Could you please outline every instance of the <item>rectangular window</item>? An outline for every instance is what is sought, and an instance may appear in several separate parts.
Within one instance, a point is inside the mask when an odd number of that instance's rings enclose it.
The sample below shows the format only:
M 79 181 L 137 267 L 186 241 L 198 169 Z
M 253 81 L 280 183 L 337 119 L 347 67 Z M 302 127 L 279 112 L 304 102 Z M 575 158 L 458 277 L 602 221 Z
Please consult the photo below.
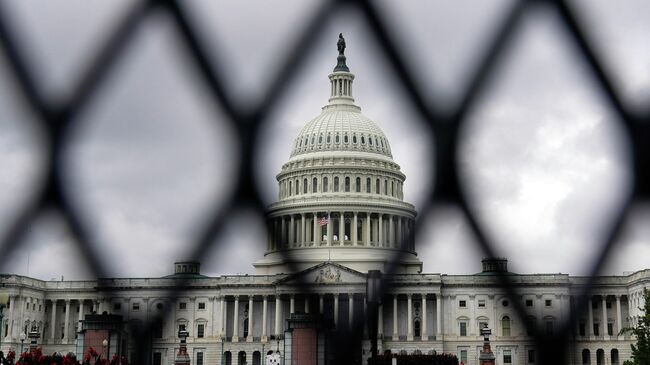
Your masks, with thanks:
M 162 354 L 159 352 L 155 352 L 153 355 L 153 365 L 162 365 Z
M 33 303 L 32 310 L 35 311 L 36 309 L 36 303 Z
M 552 300 L 548 299 L 546 300 L 545 301 L 545 306 L 547 307 L 551 307 L 552 305 Z
M 585 323 L 580 323 L 579 326 L 579 335 L 581 336 L 585 336 L 586 334 L 586 327 Z
M 153 328 L 153 338 L 159 339 L 163 338 L 163 325 L 162 321 L 158 321 L 154 323 Z
M 484 300 L 478 300 L 478 307 L 480 308 L 484 308 L 486 305 L 486 301 Z
M 465 322 L 460 322 L 460 336 L 467 336 L 467 323 Z
M 530 336 L 534 335 L 536 324 L 536 319 L 534 318 L 530 318 L 526 320 L 526 333 L 529 337 Z
M 204 334 L 205 326 L 204 324 L 198 324 L 197 327 L 197 337 L 200 338 L 204 338 Z
M 201 310 L 206 308 L 205 302 L 199 302 L 198 305 L 198 309 L 200 309 Z
M 31 303 L 25 303 L 26 305 L 26 310 L 29 310 L 29 304 Z
M 468 351 L 466 350 L 461 350 L 460 353 L 460 361 L 465 364 L 467 364 L 468 360 L 467 358 L 468 354 Z
M 528 352 L 527 362 L 530 363 L 535 363 L 535 350 L 531 349 L 529 349 Z
M 179 305 L 179 309 L 183 310 L 187 308 L 187 303 L 185 302 L 180 302 Z
M 608 323 L 607 326 L 607 332 L 609 336 L 612 336 L 613 334 L 613 323 Z
M 526 307 L 533 307 L 533 300 L 529 299 L 528 298 L 525 302 Z
M 503 353 L 503 363 L 506 364 L 510 364 L 512 363 L 511 350 L 504 350 Z
M 546 321 L 546 334 L 549 335 L 553 335 L 553 321 Z
M 203 352 L 197 352 L 196 355 L 196 365 L 203 365 Z
M 460 300 L 459 303 L 459 307 L 464 308 L 466 307 L 466 301 L 464 300 Z
M 140 304 L 138 303 L 133 303 L 132 306 L 132 310 L 135 311 L 139 311 L 140 309 Z
M 599 325 L 598 323 L 594 323 L 593 326 L 593 333 L 595 336 L 599 336 Z

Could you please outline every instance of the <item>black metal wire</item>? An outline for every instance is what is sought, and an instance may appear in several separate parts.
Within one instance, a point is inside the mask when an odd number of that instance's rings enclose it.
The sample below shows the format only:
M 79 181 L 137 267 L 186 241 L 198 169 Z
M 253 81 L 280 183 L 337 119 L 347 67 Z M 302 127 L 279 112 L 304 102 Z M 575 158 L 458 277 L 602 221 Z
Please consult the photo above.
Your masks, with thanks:
M 626 198 L 596 248 L 599 253 L 592 264 L 589 278 L 571 311 L 571 318 L 555 335 L 545 335 L 536 330 L 535 341 L 539 348 L 553 348 L 553 352 L 539 351 L 541 364 L 556 364 L 558 358 L 568 359 L 575 350 L 569 345 L 572 331 L 602 268 L 615 246 L 632 204 L 647 201 L 650 194 L 650 115 L 640 114 L 626 107 L 621 98 L 594 47 L 582 20 L 569 1 L 518 1 L 514 3 L 492 39 L 457 107 L 450 112 L 428 102 L 406 62 L 404 54 L 391 34 L 389 25 L 373 2 L 366 0 L 342 0 L 325 2 L 317 9 L 296 41 L 282 55 L 286 55 L 258 105 L 237 106 L 225 86 L 222 67 L 210 57 L 182 3 L 176 0 L 137 1 L 97 48 L 93 58 L 79 74 L 80 79 L 69 99 L 59 104 L 50 103 L 44 96 L 17 43 L 16 31 L 8 27 L 8 14 L 0 1 L 0 52 L 8 60 L 11 74 L 17 81 L 19 93 L 38 119 L 38 126 L 46 137 L 47 160 L 43 167 L 42 178 L 23 205 L 13 215 L 8 231 L 0 236 L 0 247 L 5 254 L 0 259 L 0 268 L 5 267 L 10 253 L 22 244 L 30 224 L 47 210 L 53 209 L 63 218 L 94 275 L 101 279 L 109 271 L 100 259 L 81 214 L 64 188 L 63 172 L 67 167 L 63 158 L 63 151 L 73 130 L 79 127 L 77 117 L 94 96 L 121 57 L 140 27 L 154 11 L 163 10 L 171 16 L 182 41 L 183 48 L 210 94 L 211 101 L 221 109 L 236 132 L 239 162 L 235 175 L 235 190 L 224 204 L 214 208 L 204 226 L 198 230 L 192 249 L 191 258 L 199 259 L 216 244 L 233 211 L 253 209 L 263 218 L 264 206 L 255 180 L 254 161 L 261 127 L 293 81 L 298 69 L 304 65 L 327 21 L 336 13 L 353 7 L 359 10 L 403 90 L 409 103 L 435 141 L 431 160 L 436 170 L 434 184 L 420 212 L 424 217 L 438 207 L 451 204 L 460 207 L 478 244 L 477 249 L 490 258 L 495 256 L 495 244 L 490 241 L 469 202 L 458 167 L 457 157 L 461 134 L 469 112 L 484 94 L 492 79 L 497 65 L 506 54 L 526 14 L 541 6 L 553 7 L 558 13 L 562 24 L 611 108 L 619 118 L 630 143 L 634 179 L 632 191 Z M 496 275 L 497 279 L 521 318 L 526 318 L 523 304 L 518 300 L 519 288 L 509 275 Z M 346 355 L 359 347 L 364 321 L 359 321 L 343 338 L 339 352 Z M 183 296 L 189 282 L 180 281 L 166 292 L 168 299 Z M 139 336 L 139 349 L 149 349 L 148 336 Z M 156 318 L 152 318 L 142 331 L 150 334 Z M 421 223 L 417 222 L 409 240 L 421 229 Z M 99 280 L 98 291 L 111 290 Z M 144 362 L 145 354 L 138 354 L 138 359 Z M 225 53 L 217 44 L 216 49 Z

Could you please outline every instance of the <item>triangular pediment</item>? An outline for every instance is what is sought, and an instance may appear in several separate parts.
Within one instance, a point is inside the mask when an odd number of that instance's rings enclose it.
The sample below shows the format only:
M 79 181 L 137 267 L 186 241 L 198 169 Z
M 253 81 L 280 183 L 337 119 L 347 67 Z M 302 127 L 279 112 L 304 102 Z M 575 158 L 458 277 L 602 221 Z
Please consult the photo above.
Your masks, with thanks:
M 336 263 L 330 262 L 324 262 L 317 265 L 297 273 L 287 276 L 276 283 L 301 285 L 308 284 L 320 285 L 335 284 L 366 284 L 366 274 L 357 271 Z

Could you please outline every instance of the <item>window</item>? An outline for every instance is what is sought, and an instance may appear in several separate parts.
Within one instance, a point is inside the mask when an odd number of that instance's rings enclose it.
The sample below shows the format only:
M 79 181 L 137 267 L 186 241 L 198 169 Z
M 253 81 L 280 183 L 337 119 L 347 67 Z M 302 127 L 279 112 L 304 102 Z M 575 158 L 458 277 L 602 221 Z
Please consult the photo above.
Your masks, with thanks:
M 364 144 L 365 144 L 365 138 L 362 134 L 361 139 L 361 143 Z
M 460 353 L 460 362 L 467 364 L 468 360 L 467 358 L 468 354 L 468 351 L 466 350 L 461 350 Z
M 355 183 L 355 191 L 357 192 L 361 192 L 361 180 L 358 176 L 355 181 L 356 185 Z
M 388 195 L 388 181 L 386 180 L 384 180 L 384 195 Z
M 488 327 L 488 322 L 486 321 L 479 321 L 478 326 L 478 335 L 481 335 L 481 330 Z
M 355 133 L 353 136 L 353 143 L 356 144 L 357 142 L 357 138 Z
M 510 328 L 511 330 L 511 324 L 510 320 L 508 316 L 504 316 L 502 319 L 502 336 L 506 336 L 506 337 L 511 335 Z
M 593 326 L 593 333 L 595 336 L 599 336 L 599 325 L 598 323 L 594 323 Z
M 366 193 L 370 193 L 371 187 L 371 179 L 369 178 L 367 178 L 366 183 Z
M 545 301 L 545 306 L 547 307 L 551 307 L 552 305 L 552 300 L 548 299 L 546 300 Z
M 586 327 L 585 323 L 579 323 L 579 335 L 581 336 L 585 336 L 586 334 Z
M 346 133 L 344 136 L 344 143 L 348 143 L 349 139 L 348 140 L 348 136 Z
M 243 337 L 248 337 L 249 333 L 248 332 L 248 327 L 249 319 L 247 318 L 246 317 L 243 321 Z
M 536 318 L 532 317 L 528 317 L 526 321 L 526 333 L 529 337 L 530 336 L 534 335 L 536 328 Z
M 312 192 L 315 193 L 317 192 L 318 180 L 317 178 L 313 178 L 312 181 Z
M 36 303 L 33 303 L 32 310 L 35 311 L 36 309 Z
M 504 350 L 503 353 L 503 363 L 506 364 L 511 364 L 512 362 L 511 350 Z
M 371 145 L 372 147 L 373 143 L 372 137 L 369 137 L 368 140 L 370 145 Z
M 414 322 L 414 336 L 418 337 L 422 335 L 421 334 L 420 322 L 417 318 Z
M 289 196 L 293 195 L 292 194 L 292 181 L 289 181 L 288 186 Z
M 295 189 L 294 193 L 297 195 L 299 192 L 299 180 L 296 179 L 295 182 Z
M 186 331 L 186 324 L 179 324 L 178 327 L 178 332 L 185 331 Z
M 607 334 L 610 336 L 614 335 L 613 334 L 613 322 L 612 324 L 611 322 L 607 324 Z
M 328 144 L 331 143 L 331 134 L 328 134 L 327 137 L 327 142 Z
M 306 194 L 307 194 L 308 190 L 308 181 L 309 180 L 305 179 L 303 181 L 303 193 Z
M 334 177 L 334 187 L 333 191 L 336 192 L 340 191 L 339 190 L 339 179 L 338 177 Z
M 380 180 L 378 179 L 376 179 L 376 186 L 375 193 L 378 194 L 380 193 Z
M 31 303 L 25 303 L 26 305 L 26 310 L 29 310 L 29 304 Z
M 153 338 L 160 339 L 163 337 L 163 322 L 159 320 L 154 323 L 152 333 L 153 331 Z
M 323 188 L 322 186 L 323 192 L 328 192 L 328 179 L 329 178 L 325 177 L 323 179 Z
M 529 299 L 528 298 L 525 302 L 525 306 L 528 307 L 533 307 L 533 300 Z
M 339 134 L 337 134 L 335 140 L 336 143 L 338 144 L 340 142 L 340 138 Z
M 179 305 L 179 309 L 184 310 L 187 308 L 187 303 L 185 302 L 180 302 Z
M 121 303 L 115 303 L 113 304 L 113 308 L 116 312 L 117 311 L 121 310 Z M 65 308 L 64 311 L 65 313 Z
M 466 301 L 464 300 L 460 300 L 459 303 L 459 307 L 464 308 L 466 307 Z
M 322 135 L 319 135 L 319 139 L 318 140 L 319 144 L 321 144 L 323 140 Z
M 199 302 L 198 305 L 198 309 L 200 310 L 204 310 L 206 307 L 206 303 L 204 302 Z
M 197 352 L 196 355 L 196 365 L 203 365 L 203 352 Z
M 162 356 L 160 352 L 155 352 L 153 355 L 153 365 L 162 365 Z
M 350 192 L 350 179 L 349 177 L 345 177 L 345 192 Z
M 507 300 L 503 300 L 502 303 L 503 307 L 508 307 L 509 305 L 509 301 Z
M 529 349 L 527 353 L 527 362 L 530 363 L 535 363 L 535 350 L 531 349 Z
M 546 334 L 549 335 L 553 335 L 554 330 L 553 327 L 553 321 L 551 320 L 547 320 L 545 323 Z
M 460 336 L 467 336 L 467 323 L 465 322 L 460 322 L 459 325 L 460 332 Z
M 198 324 L 197 327 L 197 338 L 204 338 L 205 325 L 203 324 Z
M 484 300 L 478 300 L 478 307 L 480 308 L 484 308 L 486 305 L 486 301 Z
M 140 309 L 140 304 L 138 303 L 133 303 L 132 306 L 132 310 L 135 311 L 139 311 Z
M 612 305 L 612 303 L 610 302 L 606 302 L 606 307 L 607 309 L 611 309 Z

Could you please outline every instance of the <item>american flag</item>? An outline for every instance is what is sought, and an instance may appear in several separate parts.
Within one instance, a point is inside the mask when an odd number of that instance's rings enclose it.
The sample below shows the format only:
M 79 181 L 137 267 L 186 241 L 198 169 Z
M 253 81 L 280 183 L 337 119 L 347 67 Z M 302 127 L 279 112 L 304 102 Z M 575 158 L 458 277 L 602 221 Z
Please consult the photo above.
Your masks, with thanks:
M 330 220 L 326 217 L 322 217 L 319 221 L 319 225 L 322 226 L 328 225 L 329 221 Z

